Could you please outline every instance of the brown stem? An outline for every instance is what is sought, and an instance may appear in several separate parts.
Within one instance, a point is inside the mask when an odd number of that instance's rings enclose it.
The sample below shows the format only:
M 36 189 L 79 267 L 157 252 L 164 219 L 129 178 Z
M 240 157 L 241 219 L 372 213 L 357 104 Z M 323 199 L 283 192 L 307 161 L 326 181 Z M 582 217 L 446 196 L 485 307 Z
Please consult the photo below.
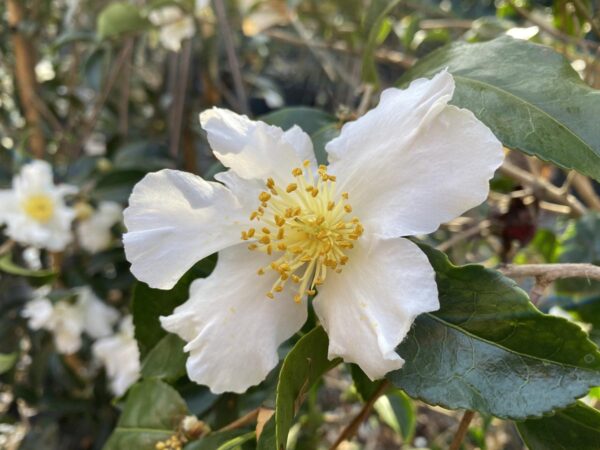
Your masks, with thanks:
M 579 217 L 586 213 L 586 209 L 576 197 L 564 191 L 543 179 L 537 178 L 530 173 L 506 161 L 500 168 L 500 172 L 524 185 L 533 189 L 535 194 L 538 194 L 547 199 L 571 207 L 572 216 Z
M 514 278 L 527 277 L 542 278 L 550 283 L 558 279 L 571 278 L 585 278 L 589 279 L 600 280 L 600 267 L 592 264 L 578 263 L 564 263 L 562 264 L 526 264 L 520 265 L 510 264 L 499 267 L 498 270 L 508 277 Z
M 368 417 L 377 399 L 389 388 L 390 384 L 388 380 L 383 380 L 373 394 L 367 401 L 359 413 L 341 433 L 329 450 L 336 450 L 340 444 L 346 440 L 350 439 L 355 435 L 363 421 Z
M 188 84 L 192 51 L 191 42 L 188 40 L 183 43 L 183 47 L 179 59 L 178 70 L 176 74 L 175 93 L 171 111 L 172 115 L 170 137 L 169 153 L 176 159 L 178 158 L 182 131 L 182 123 L 184 115 L 187 86 Z
M 446 251 L 457 244 L 461 242 L 479 234 L 484 230 L 490 227 L 491 221 L 486 219 L 480 222 L 475 225 L 464 230 L 454 234 L 450 239 L 439 244 L 436 248 L 441 251 Z
M 34 69 L 36 63 L 34 53 L 34 49 L 31 41 L 20 32 L 20 24 L 25 19 L 25 14 L 22 2 L 18 0 L 7 0 L 7 17 L 9 26 L 12 31 L 12 40 L 14 49 L 15 61 L 15 81 L 27 124 L 31 132 L 29 139 L 29 146 L 33 155 L 37 158 L 43 158 L 45 153 L 45 141 L 40 113 L 36 107 L 35 99 L 37 91 L 37 82 Z
M 449 450 L 458 450 L 460 447 L 465 437 L 468 430 L 470 424 L 476 412 L 467 410 L 464 414 L 459 424 L 459 426 L 453 439 L 450 445 Z
M 218 432 L 226 431 L 235 429 L 243 427 L 247 425 L 256 421 L 258 417 L 261 408 L 256 408 L 240 418 L 232 422 L 218 430 Z
M 132 68 L 132 59 L 131 61 L 132 52 L 128 52 L 128 58 L 124 59 L 123 68 L 123 72 L 121 85 L 120 100 L 118 106 L 118 124 L 119 134 L 122 138 L 126 137 L 128 133 L 130 85 Z M 133 37 L 129 37 L 127 41 L 131 41 L 131 46 L 133 49 Z
M 214 0 L 213 2 L 218 22 L 221 29 L 220 32 L 223 38 L 225 46 L 228 62 L 231 72 L 234 84 L 234 87 L 240 108 L 242 113 L 248 113 L 248 101 L 242 78 L 240 65 L 236 51 L 232 32 L 228 21 L 224 3 L 223 0 Z
M 574 173 L 573 177 L 571 181 L 574 188 L 588 207 L 597 211 L 600 211 L 600 196 L 595 192 L 594 187 L 590 179 L 580 174 L 573 172 Z

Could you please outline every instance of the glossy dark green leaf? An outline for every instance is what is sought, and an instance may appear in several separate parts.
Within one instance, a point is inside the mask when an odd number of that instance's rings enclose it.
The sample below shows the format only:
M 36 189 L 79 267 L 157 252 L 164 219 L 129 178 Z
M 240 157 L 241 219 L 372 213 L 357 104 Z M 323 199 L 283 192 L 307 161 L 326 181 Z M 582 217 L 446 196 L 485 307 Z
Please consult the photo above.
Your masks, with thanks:
M 516 424 L 521 436 L 530 450 L 597 450 L 600 446 L 600 411 L 587 406 L 579 401 L 576 405 L 560 411 L 552 416 L 529 420 Z
M 189 286 L 195 279 L 207 276 L 213 270 L 216 257 L 209 257 L 199 263 L 187 272 L 175 286 L 172 290 L 153 289 L 144 283 L 138 282 L 135 286 L 133 292 L 132 307 L 135 335 L 139 347 L 143 359 L 148 353 L 167 333 L 160 325 L 159 317 L 170 314 L 175 307 L 186 301 L 189 297 Z
M 336 123 L 331 123 L 311 135 L 312 140 L 316 157 L 319 164 L 327 164 L 328 162 L 327 151 L 326 153 L 325 147 L 327 143 L 339 135 L 340 131 L 340 126 Z
M 380 383 L 379 381 L 372 381 L 362 370 L 358 365 L 354 364 L 347 364 L 349 369 L 356 389 L 363 401 L 366 401 L 378 390 Z
M 188 413 L 186 404 L 177 392 L 170 386 L 158 380 L 153 379 L 140 382 L 130 389 L 125 406 L 114 431 L 103 450 L 123 450 L 127 449 L 146 450 L 155 450 L 156 443 L 166 439 L 174 434 L 181 421 Z
M 573 169 L 600 180 L 600 129 L 591 118 L 600 117 L 600 92 L 592 89 L 583 82 L 564 57 L 550 48 L 507 37 L 502 37 L 492 41 L 474 44 L 456 43 L 438 50 L 422 60 L 399 81 L 403 84 L 418 77 L 430 77 L 446 67 L 455 76 L 456 90 L 451 103 L 471 110 L 481 120 L 486 123 L 505 145 L 569 169 Z
M 167 334 L 151 349 L 143 362 L 141 370 L 143 377 L 148 378 L 154 377 L 172 381 L 177 379 L 184 375 L 186 371 L 185 365 L 187 358 L 186 354 L 183 350 L 185 342 L 177 336 L 173 334 Z
M 114 170 L 102 175 L 97 181 L 95 190 L 91 192 L 95 201 L 113 201 L 123 203 L 127 202 L 135 184 L 141 180 L 146 175 L 146 171 L 128 169 L 126 170 Z
M 97 21 L 97 31 L 100 38 L 107 38 L 143 30 L 149 25 L 148 21 L 142 17 L 140 8 L 128 2 L 113 2 L 106 7 L 99 15 Z
M 505 418 L 521 419 L 544 414 L 556 409 L 568 406 L 587 393 L 590 387 L 600 385 L 600 352 L 578 326 L 564 319 L 542 314 L 530 303 L 526 294 L 511 280 L 494 271 L 478 265 L 453 266 L 444 254 L 426 246 L 422 246 L 436 272 L 441 308 L 437 313 L 420 315 L 406 340 L 398 347 L 398 353 L 407 361 L 403 368 L 390 374 L 388 378 L 412 397 L 453 409 L 470 409 Z
M 335 117 L 321 110 L 308 107 L 288 107 L 276 111 L 263 116 L 259 119 L 269 124 L 275 125 L 285 130 L 290 129 L 293 125 L 297 125 L 304 131 L 310 135 L 316 132 L 323 127 L 336 121 Z
M 277 450 L 285 449 L 289 430 L 292 426 L 294 417 L 303 402 L 308 391 L 315 382 L 326 372 L 341 362 L 340 358 L 329 362 L 327 357 L 328 349 L 328 338 L 322 327 L 317 327 L 300 339 L 284 360 L 279 376 L 277 391 L 275 417 Z
M 273 415 L 267 422 L 264 427 L 260 436 L 257 443 L 257 450 L 270 450 L 277 449 L 276 440 L 276 429 L 275 415 Z

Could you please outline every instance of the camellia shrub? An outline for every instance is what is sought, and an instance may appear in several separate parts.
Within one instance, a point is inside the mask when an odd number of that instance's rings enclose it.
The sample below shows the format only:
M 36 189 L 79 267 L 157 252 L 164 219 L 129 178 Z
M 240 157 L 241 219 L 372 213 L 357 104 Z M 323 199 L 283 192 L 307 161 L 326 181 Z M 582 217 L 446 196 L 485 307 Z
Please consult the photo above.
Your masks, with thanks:
M 556 0 L 552 2 L 254 1 L 250 0 L 28 1 L 7 0 L 0 8 L 5 25 L 0 34 L 0 449 L 202 450 L 403 449 L 554 449 L 597 450 L 600 446 L 600 170 L 600 10 L 593 2 Z

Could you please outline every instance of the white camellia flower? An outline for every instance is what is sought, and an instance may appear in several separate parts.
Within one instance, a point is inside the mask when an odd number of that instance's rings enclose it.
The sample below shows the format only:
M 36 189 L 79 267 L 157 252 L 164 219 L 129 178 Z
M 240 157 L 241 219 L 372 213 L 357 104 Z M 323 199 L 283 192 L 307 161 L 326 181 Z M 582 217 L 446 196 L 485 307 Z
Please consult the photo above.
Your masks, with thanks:
M 65 185 L 56 186 L 53 182 L 52 166 L 43 160 L 36 160 L 23 166 L 19 174 L 14 177 L 12 190 L 0 190 L 0 224 L 7 224 L 6 234 L 18 243 L 46 249 L 53 251 L 62 251 L 72 241 L 71 224 L 75 215 L 74 210 L 66 206 L 64 200 L 65 195 L 76 193 L 76 187 Z
M 137 343 L 134 337 L 134 329 L 131 315 L 127 316 L 122 319 L 119 332 L 114 335 L 102 338 L 96 341 L 93 346 L 93 352 L 96 358 L 105 366 L 107 374 L 110 379 L 110 384 L 112 392 L 118 396 L 122 396 L 132 384 L 136 382 L 140 376 L 140 355 Z
M 100 203 L 97 210 L 88 217 L 78 223 L 76 229 L 77 238 L 82 248 L 91 253 L 95 253 L 109 248 L 112 240 L 111 228 L 122 220 L 122 206 L 115 202 L 106 201 Z
M 45 329 L 53 334 L 56 348 L 59 353 L 69 354 L 78 351 L 82 345 L 81 336 L 84 331 L 92 338 L 96 339 L 113 334 L 113 327 L 119 317 L 117 310 L 105 304 L 87 287 L 78 288 L 76 301 L 73 303 L 65 300 L 61 300 L 53 304 L 47 297 L 50 292 L 50 287 L 44 287 L 34 291 L 34 298 L 28 302 L 23 310 L 22 315 L 28 319 L 29 327 L 34 330 Z
M 159 39 L 161 43 L 166 49 L 177 52 L 181 49 L 181 42 L 186 39 L 191 38 L 194 34 L 196 29 L 194 19 L 191 15 L 188 15 L 177 6 L 164 6 L 164 7 L 151 11 L 148 17 L 152 24 L 159 27 Z
M 161 319 L 164 328 L 186 340 L 188 377 L 218 393 L 225 391 L 241 392 L 263 380 L 278 361 L 277 347 L 300 329 L 307 316 L 307 297 L 318 293 L 312 304 L 329 337 L 329 358 L 339 357 L 359 365 L 372 380 L 403 366 L 404 361 L 395 351 L 419 314 L 440 308 L 434 271 L 423 252 L 405 236 L 426 234 L 487 199 L 490 179 L 503 160 L 502 144 L 470 111 L 447 105 L 454 92 L 454 79 L 445 70 L 431 79 L 417 79 L 405 90 L 391 88 L 383 92 L 378 106 L 356 121 L 345 124 L 339 136 L 327 144 L 329 166 L 317 166 L 310 137 L 296 126 L 286 131 L 216 107 L 199 116 L 215 155 L 229 170 L 214 176 L 220 182 L 208 182 L 195 175 L 167 169 L 147 175 L 134 189 L 124 216 L 128 233 L 124 236 L 125 250 L 135 276 L 155 288 L 168 289 L 196 262 L 218 250 L 218 263 L 210 277 L 192 282 L 189 300 Z

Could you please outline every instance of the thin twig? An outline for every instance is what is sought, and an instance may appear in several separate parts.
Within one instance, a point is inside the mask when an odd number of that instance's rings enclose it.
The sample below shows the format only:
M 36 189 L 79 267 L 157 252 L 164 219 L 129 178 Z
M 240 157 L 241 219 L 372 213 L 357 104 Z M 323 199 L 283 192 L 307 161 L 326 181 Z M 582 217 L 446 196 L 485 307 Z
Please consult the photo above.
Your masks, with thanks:
M 449 450 L 458 450 L 460 447 L 465 437 L 468 430 L 470 424 L 475 414 L 475 411 L 466 410 L 459 424 L 458 428 L 451 444 L 450 445 Z
M 558 187 L 541 178 L 537 178 L 528 172 L 513 165 L 506 160 L 499 170 L 505 175 L 517 181 L 523 185 L 532 188 L 536 194 L 540 194 L 548 199 L 558 203 L 566 205 L 570 207 L 572 211 L 572 215 L 578 217 L 586 214 L 586 209 L 577 198 L 570 194 L 564 192 Z
M 352 438 L 355 435 L 363 421 L 368 417 L 377 399 L 389 388 L 390 384 L 389 380 L 385 380 L 380 383 L 377 389 L 367 401 L 359 413 L 341 433 L 329 450 L 336 450 L 340 444 L 345 441 Z
M 45 151 L 45 141 L 40 113 L 36 107 L 34 100 L 37 94 L 37 82 L 34 69 L 36 61 L 35 62 L 34 48 L 31 41 L 20 30 L 21 23 L 25 20 L 25 14 L 22 2 L 18 0 L 8 0 L 6 4 L 7 8 L 7 18 L 10 29 L 12 33 L 12 41 L 14 49 L 15 65 L 15 82 L 19 95 L 20 102 L 24 112 L 26 122 L 31 131 L 29 142 L 29 146 L 33 154 L 37 158 L 43 158 Z
M 236 51 L 232 33 L 228 20 L 223 0 L 213 0 L 215 10 L 220 29 L 220 34 L 222 35 L 224 42 L 229 65 L 234 83 L 234 87 L 242 113 L 248 113 L 248 98 L 243 83 L 240 65 Z
M 133 47 L 133 41 L 128 39 L 117 58 L 107 79 L 103 89 L 95 104 L 89 120 L 80 138 L 79 144 L 76 148 L 80 148 L 89 138 L 93 132 L 103 108 L 118 78 L 122 68 L 125 63 L 129 58 Z
M 258 417 L 261 408 L 256 408 L 240 418 L 232 422 L 217 431 L 220 432 L 231 430 L 243 427 L 247 425 L 256 421 Z
M 436 248 L 441 251 L 446 251 L 457 244 L 471 237 L 480 234 L 484 230 L 490 227 L 491 221 L 486 219 L 480 222 L 475 225 L 464 230 L 454 234 L 451 238 L 439 244 Z
M 0 256 L 1 256 L 12 251 L 12 250 L 16 244 L 12 239 L 8 239 L 0 245 Z
M 600 28 L 595 24 L 593 16 L 581 0 L 573 0 L 576 9 L 582 14 L 583 14 L 587 21 L 589 22 L 592 29 L 597 36 L 600 37 Z
M 171 106 L 172 119 L 171 124 L 169 152 L 176 160 L 178 156 L 182 130 L 182 124 L 184 113 L 187 87 L 189 78 L 189 74 L 192 51 L 191 42 L 188 40 L 183 43 L 183 47 L 180 56 L 178 71 L 176 75 L 176 82 L 174 86 L 175 91 L 174 100 Z
M 512 278 L 535 277 L 533 278 L 542 277 L 550 282 L 560 279 L 569 278 L 584 278 L 598 280 L 600 281 L 600 266 L 584 263 L 560 263 L 556 264 L 522 264 L 524 265 L 511 264 L 503 265 L 497 269 L 507 276 Z
M 584 176 L 573 171 L 573 177 L 571 181 L 574 188 L 588 207 L 597 211 L 600 211 L 600 196 L 595 192 L 594 187 L 590 179 Z
M 372 96 L 373 95 L 374 87 L 372 84 L 366 84 L 364 88 L 360 103 L 357 109 L 357 116 L 360 117 L 365 114 L 369 107 Z
M 119 133 L 122 138 L 126 137 L 128 133 L 129 106 L 130 86 L 132 66 L 131 53 L 124 63 L 121 86 L 120 101 L 118 105 Z M 133 41 L 134 37 L 130 37 L 127 39 Z

